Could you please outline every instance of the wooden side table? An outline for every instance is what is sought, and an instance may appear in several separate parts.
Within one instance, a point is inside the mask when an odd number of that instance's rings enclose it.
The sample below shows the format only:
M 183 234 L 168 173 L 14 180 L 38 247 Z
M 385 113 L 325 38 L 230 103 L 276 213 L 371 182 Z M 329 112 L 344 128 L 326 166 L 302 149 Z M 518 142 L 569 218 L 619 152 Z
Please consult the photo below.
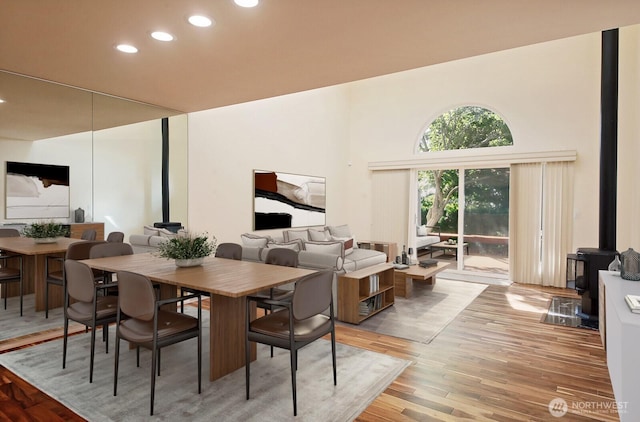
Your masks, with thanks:
M 453 263 L 447 262 L 438 262 L 437 265 L 424 268 L 417 265 L 412 265 L 407 269 L 396 269 L 394 275 L 395 295 L 406 298 L 410 297 L 412 293 L 413 281 L 417 280 L 431 284 L 435 284 L 435 275 L 442 271 L 451 265 Z
M 387 255 L 387 262 L 391 263 L 395 261 L 395 258 L 398 254 L 398 250 L 396 242 L 373 241 L 367 240 L 357 240 L 358 248 L 375 250 L 383 252 Z

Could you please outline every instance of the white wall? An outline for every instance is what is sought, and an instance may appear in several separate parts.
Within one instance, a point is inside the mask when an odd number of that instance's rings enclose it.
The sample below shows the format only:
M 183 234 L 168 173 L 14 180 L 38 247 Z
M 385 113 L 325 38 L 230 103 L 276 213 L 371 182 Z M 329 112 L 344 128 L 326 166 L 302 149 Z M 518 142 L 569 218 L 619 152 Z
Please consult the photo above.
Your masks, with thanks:
M 3 179 L 6 171 L 5 161 L 31 162 L 43 164 L 66 165 L 70 166 L 70 196 L 71 218 L 74 209 L 81 207 L 86 211 L 85 218 L 90 219 L 93 213 L 91 206 L 91 167 L 92 163 L 91 146 L 91 133 L 86 132 L 78 134 L 53 138 L 40 141 L 0 141 L 0 153 Z M 4 179 L 0 185 L 0 209 L 3 216 L 0 220 L 10 222 L 20 222 L 24 220 L 5 220 L 5 184 Z M 68 219 L 56 219 L 57 221 L 67 223 Z
M 68 219 L 57 219 L 64 223 L 73 221 L 73 211 L 80 206 L 85 212 L 85 220 L 105 222 L 105 234 L 115 230 L 124 232 L 127 240 L 130 234 L 141 234 L 143 226 L 162 220 L 161 187 L 161 169 L 162 135 L 160 119 L 115 128 L 72 135 L 32 142 L 20 141 L 0 141 L 0 155 L 3 161 L 17 161 L 64 165 L 70 166 L 70 202 L 71 214 Z M 170 219 L 187 224 L 187 114 L 169 118 L 170 146 Z M 5 200 L 5 183 L 0 185 L 0 205 L 4 218 Z
M 621 252 L 631 247 L 640 251 L 640 190 L 636 184 L 640 179 L 640 120 L 640 25 L 621 29 L 620 34 L 619 104 L 618 167 L 617 213 L 618 219 L 617 236 L 617 249 Z
M 511 150 L 524 152 L 572 149 L 577 150 L 573 247 L 598 247 L 598 199 L 601 33 L 582 36 L 505 51 L 328 88 L 195 113 L 189 115 L 189 220 L 192 228 L 216 235 L 219 240 L 239 242 L 239 235 L 252 229 L 252 168 L 327 176 L 327 224 L 349 223 L 360 239 L 376 235 L 371 225 L 373 207 L 408 207 L 397 203 L 372 203 L 371 174 L 367 168 L 368 162 L 411 158 L 417 141 L 430 121 L 446 110 L 465 104 L 482 105 L 495 111 L 504 117 L 512 131 L 515 145 Z M 625 115 L 621 120 L 620 156 L 625 174 L 620 182 L 619 193 L 632 192 L 621 213 L 619 225 L 635 224 L 629 242 L 638 242 L 637 218 L 640 200 L 633 181 L 638 179 L 638 111 L 638 29 L 634 27 L 620 31 L 625 47 L 623 54 L 634 53 L 620 62 L 630 66 L 621 80 L 621 91 L 631 89 L 620 103 Z
M 346 195 L 348 143 L 348 105 L 344 86 L 337 86 L 189 114 L 189 229 L 216 236 L 219 242 L 240 242 L 241 233 L 253 231 L 253 169 L 259 169 L 326 177 L 327 203 L 327 224 L 340 224 L 348 222 L 350 208 L 356 204 Z M 368 212 L 368 204 L 360 204 L 364 213 Z M 276 234 L 282 231 L 263 231 Z

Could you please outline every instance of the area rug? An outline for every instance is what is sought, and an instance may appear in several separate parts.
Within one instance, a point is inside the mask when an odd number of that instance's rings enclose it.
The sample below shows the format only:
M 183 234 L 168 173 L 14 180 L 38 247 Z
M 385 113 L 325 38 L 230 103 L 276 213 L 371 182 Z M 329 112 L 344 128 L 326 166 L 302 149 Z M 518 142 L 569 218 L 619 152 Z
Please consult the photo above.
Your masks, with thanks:
M 36 312 L 34 304 L 35 300 L 35 294 L 28 294 L 23 297 L 23 316 L 20 316 L 19 307 L 19 297 L 14 297 L 8 298 L 7 310 L 2 309 L 0 313 L 0 345 L 6 340 L 24 336 L 49 330 L 62 329 L 64 323 L 62 306 L 49 310 L 49 318 L 45 318 L 45 311 Z M 83 326 L 74 322 L 70 322 L 71 329 Z
M 396 297 L 394 305 L 362 322 L 357 327 L 361 329 L 423 343 L 429 343 L 463 310 L 483 291 L 487 288 L 487 284 L 473 283 L 437 278 L 435 285 L 429 285 L 418 281 L 413 283 L 413 292 L 410 298 Z
M 149 417 L 150 381 L 150 351 L 141 350 L 141 366 L 136 368 L 135 350 L 128 350 L 124 343 L 121 352 L 117 397 L 113 397 L 113 370 L 114 362 L 113 345 L 109 354 L 105 354 L 103 343 L 97 339 L 94 383 L 88 383 L 90 335 L 79 334 L 69 338 L 67 369 L 61 368 L 62 339 L 0 355 L 0 364 L 13 372 L 89 421 L 187 420 L 194 421 L 247 421 L 258 420 L 349 421 L 356 417 L 409 365 L 408 361 L 337 343 L 337 386 L 333 385 L 330 342 L 322 338 L 299 351 L 299 365 L 297 375 L 298 397 L 298 418 L 293 418 L 289 353 L 276 348 L 274 357 L 270 358 L 269 348 L 259 345 L 258 358 L 251 366 L 251 400 L 245 399 L 245 372 L 242 368 L 214 382 L 208 382 L 208 326 L 203 331 L 203 386 L 201 395 L 197 393 L 195 339 L 165 348 L 162 352 L 162 375 L 157 379 L 154 417 Z M 110 344 L 114 344 L 114 327 L 110 328 Z
M 541 322 L 556 325 L 594 330 L 598 330 L 599 326 L 597 317 L 591 317 L 582 313 L 582 303 L 580 298 L 570 298 L 558 296 L 554 296 L 550 301 L 548 312 L 542 318 Z

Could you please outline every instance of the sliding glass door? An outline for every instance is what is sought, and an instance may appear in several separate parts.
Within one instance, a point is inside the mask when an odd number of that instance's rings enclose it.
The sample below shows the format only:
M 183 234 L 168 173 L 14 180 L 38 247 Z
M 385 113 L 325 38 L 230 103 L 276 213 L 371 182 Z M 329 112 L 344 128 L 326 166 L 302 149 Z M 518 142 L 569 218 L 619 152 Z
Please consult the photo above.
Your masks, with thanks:
M 418 171 L 418 203 L 420 220 L 418 225 L 417 244 L 426 243 L 425 230 L 428 235 L 439 234 L 439 241 L 423 246 L 417 251 L 419 259 L 425 256 L 441 260 L 456 261 L 455 270 L 508 275 L 509 168 L 490 168 L 488 169 L 454 169 Z

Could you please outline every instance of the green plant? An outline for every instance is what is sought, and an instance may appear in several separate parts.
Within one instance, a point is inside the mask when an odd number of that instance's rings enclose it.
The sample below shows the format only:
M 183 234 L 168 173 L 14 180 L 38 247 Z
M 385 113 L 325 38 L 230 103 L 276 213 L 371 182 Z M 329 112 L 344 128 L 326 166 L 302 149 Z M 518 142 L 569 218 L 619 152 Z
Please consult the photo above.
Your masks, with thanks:
M 68 232 L 68 228 L 63 225 L 59 223 L 51 222 L 36 222 L 29 225 L 24 228 L 22 233 L 26 237 L 39 239 L 46 238 L 54 238 L 59 237 L 66 236 Z
M 197 235 L 193 235 L 177 236 L 161 243 L 156 252 L 157 256 L 169 259 L 190 259 L 207 257 L 215 251 L 216 247 L 216 238 L 212 237 L 209 241 L 208 234 L 203 234 Z

